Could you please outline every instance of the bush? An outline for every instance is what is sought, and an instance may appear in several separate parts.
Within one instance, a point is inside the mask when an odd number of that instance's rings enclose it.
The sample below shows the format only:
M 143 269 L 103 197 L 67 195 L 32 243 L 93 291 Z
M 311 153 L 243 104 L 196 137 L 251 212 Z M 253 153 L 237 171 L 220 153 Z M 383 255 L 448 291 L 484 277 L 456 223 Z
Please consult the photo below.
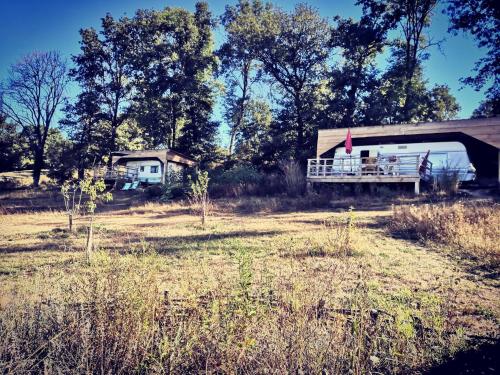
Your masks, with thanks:
M 145 191 L 148 197 L 151 198 L 159 198 L 164 194 L 164 190 L 162 185 L 160 184 L 156 184 L 154 185 L 148 186 Z
M 282 175 L 274 174 L 268 174 L 257 171 L 254 167 L 243 165 L 237 165 L 228 170 L 217 170 L 210 172 L 211 184 L 209 190 L 211 196 L 215 198 L 222 197 L 262 196 L 271 195 L 275 195 L 283 193 L 285 189 Z
M 394 209 L 391 225 L 393 231 L 406 237 L 426 241 L 430 240 L 443 244 L 452 246 L 461 256 L 475 259 L 493 267 L 498 267 L 500 263 L 500 216 L 500 207 L 496 205 L 485 205 L 456 203 L 451 205 L 439 204 L 440 205 L 404 206 Z

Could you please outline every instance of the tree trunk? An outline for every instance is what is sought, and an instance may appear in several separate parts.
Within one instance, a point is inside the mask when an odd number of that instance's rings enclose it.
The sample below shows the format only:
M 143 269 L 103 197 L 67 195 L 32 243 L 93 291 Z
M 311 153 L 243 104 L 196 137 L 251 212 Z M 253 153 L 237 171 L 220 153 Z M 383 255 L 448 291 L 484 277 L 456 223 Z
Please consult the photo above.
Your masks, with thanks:
M 231 157 L 233 152 L 233 147 L 236 134 L 236 131 L 233 129 L 231 132 L 230 137 L 230 141 L 229 148 L 228 152 L 230 158 Z
M 36 149 L 34 157 L 33 176 L 33 186 L 35 187 L 39 187 L 39 183 L 42 169 L 43 169 L 43 160 L 44 156 L 43 147 L 40 151 L 40 149 Z
M 298 160 L 301 157 L 304 145 L 304 120 L 302 114 L 302 105 L 300 97 L 300 94 L 297 93 L 295 96 L 295 102 L 297 122 L 297 139 L 295 155 Z
M 93 250 L 93 216 L 91 216 L 88 229 L 87 241 L 86 248 L 86 258 L 88 263 L 90 262 L 90 258 L 92 250 Z
M 73 231 L 73 213 L 69 213 L 68 217 L 69 223 L 68 222 L 69 226 L 69 232 L 72 233 Z

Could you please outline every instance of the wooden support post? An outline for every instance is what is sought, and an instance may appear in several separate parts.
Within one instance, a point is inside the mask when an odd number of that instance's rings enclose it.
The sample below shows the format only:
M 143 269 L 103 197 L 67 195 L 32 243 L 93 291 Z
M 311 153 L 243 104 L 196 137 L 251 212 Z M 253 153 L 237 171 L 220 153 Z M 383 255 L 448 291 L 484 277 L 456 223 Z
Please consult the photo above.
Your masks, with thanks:
M 420 179 L 415 181 L 414 189 L 415 195 L 419 195 L 420 193 Z

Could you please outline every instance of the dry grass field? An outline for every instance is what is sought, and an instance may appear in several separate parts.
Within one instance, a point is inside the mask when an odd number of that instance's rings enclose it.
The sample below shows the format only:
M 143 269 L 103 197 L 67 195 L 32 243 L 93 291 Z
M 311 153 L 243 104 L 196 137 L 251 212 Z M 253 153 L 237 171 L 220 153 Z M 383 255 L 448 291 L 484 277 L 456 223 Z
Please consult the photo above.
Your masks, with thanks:
M 66 232 L 67 220 L 56 192 L 17 191 L 0 194 L 0 366 L 8 373 L 44 372 L 233 373 L 440 373 L 477 365 L 498 371 L 495 354 L 500 333 L 500 283 L 498 279 L 499 235 L 499 208 L 494 202 L 447 204 L 436 211 L 416 200 L 335 199 L 322 209 L 307 210 L 308 202 L 279 198 L 251 198 L 215 201 L 206 228 L 186 203 L 143 202 L 131 192 L 121 192 L 98 212 L 96 232 L 97 248 L 89 264 L 84 260 L 85 218 L 77 218 L 75 233 Z M 442 236 L 443 228 L 453 228 L 453 219 L 462 229 L 458 234 L 448 229 Z M 401 208 L 400 204 L 413 204 L 412 208 Z

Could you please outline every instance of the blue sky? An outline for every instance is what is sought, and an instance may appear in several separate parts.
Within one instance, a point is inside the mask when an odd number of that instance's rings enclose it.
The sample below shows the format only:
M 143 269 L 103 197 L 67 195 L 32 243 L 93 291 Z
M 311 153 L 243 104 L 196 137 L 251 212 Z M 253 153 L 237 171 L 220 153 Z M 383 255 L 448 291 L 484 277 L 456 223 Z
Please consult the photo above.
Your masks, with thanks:
M 71 55 L 79 52 L 79 29 L 92 26 L 99 29 L 100 19 L 108 12 L 117 18 L 125 14 L 132 16 L 138 8 L 161 9 L 166 6 L 179 6 L 193 11 L 195 0 L 174 1 L 156 0 L 0 0 L 0 14 L 2 14 L 2 25 L 0 29 L 0 80 L 5 80 L 9 66 L 26 54 L 35 51 L 57 50 L 69 60 Z M 485 53 L 475 46 L 474 42 L 470 37 L 462 35 L 456 36 L 447 33 L 448 22 L 447 17 L 437 10 L 429 34 L 436 39 L 447 38 L 442 45 L 443 53 L 434 48 L 430 51 L 432 56 L 425 64 L 425 72 L 430 84 L 448 84 L 462 108 L 458 118 L 468 118 L 483 98 L 483 94 L 468 87 L 461 89 L 459 78 L 469 74 L 475 63 Z M 324 17 L 332 17 L 338 14 L 344 17 L 357 17 L 360 13 L 360 8 L 354 6 L 355 0 L 309 0 L 308 3 L 319 10 Z M 235 2 L 220 1 L 208 1 L 213 15 L 220 15 L 226 5 Z M 285 9 L 291 9 L 298 1 L 275 0 L 273 3 Z M 222 40 L 222 34 L 218 31 L 215 35 L 217 45 Z

